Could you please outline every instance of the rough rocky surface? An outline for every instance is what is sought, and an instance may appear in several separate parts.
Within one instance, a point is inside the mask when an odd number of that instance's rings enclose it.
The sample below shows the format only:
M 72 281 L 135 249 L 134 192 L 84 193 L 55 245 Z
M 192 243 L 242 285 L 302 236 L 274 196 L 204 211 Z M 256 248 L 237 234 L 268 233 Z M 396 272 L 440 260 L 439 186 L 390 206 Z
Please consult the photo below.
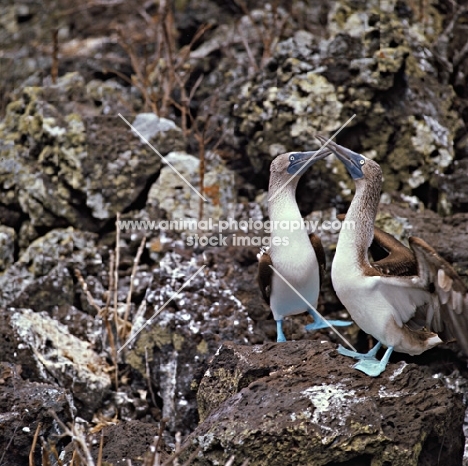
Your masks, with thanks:
M 0 271 L 4 272 L 3 271 L 9 267 L 14 261 L 14 249 L 15 245 L 16 233 L 14 229 L 6 226 L 0 225 Z
M 72 395 L 67 389 L 59 387 L 55 384 L 48 384 L 29 381 L 22 377 L 22 366 L 9 363 L 1 362 L 0 367 L 0 442 L 2 446 L 1 464 L 8 465 L 19 465 L 28 464 L 32 443 L 36 430 L 39 425 L 39 434 L 55 442 L 58 450 L 68 443 L 65 439 L 60 439 L 56 423 L 51 413 L 52 410 L 62 422 L 67 423 L 73 419 L 76 413 Z M 40 442 L 33 451 L 36 461 L 40 461 L 41 453 Z
M 128 465 L 129 460 L 135 465 L 143 464 L 144 459 L 154 441 L 154 437 L 159 434 L 159 429 L 153 424 L 145 423 L 138 421 L 131 421 L 131 422 L 105 427 L 102 432 L 104 439 L 104 445 L 102 457 L 103 461 L 115 465 Z M 97 460 L 99 447 L 95 444 L 93 450 L 93 457 Z M 164 459 L 166 455 L 161 458 Z
M 60 280 L 51 280 L 51 284 L 56 287 L 55 291 L 47 287 L 47 300 L 40 301 L 40 307 L 63 303 L 73 303 L 73 292 L 69 285 L 69 271 L 61 260 L 65 260 L 65 264 L 71 268 L 75 267 L 81 270 L 81 264 L 93 262 L 98 269 L 102 264 L 102 259 L 95 247 L 95 236 L 89 233 L 70 228 L 66 229 L 57 228 L 42 236 L 31 243 L 17 261 L 0 276 L 0 286 L 2 290 L 0 297 L 0 305 L 6 306 L 12 304 L 15 299 L 26 304 L 31 294 L 37 299 L 39 295 L 26 291 L 37 280 L 45 280 L 49 273 L 52 277 L 57 276 L 56 267 L 62 267 L 60 274 Z M 60 284 L 60 295 L 56 293 Z
M 459 100 L 440 65 L 441 55 L 435 47 L 444 40 L 442 18 L 436 8 L 426 11 L 424 26 L 416 20 L 416 13 L 402 3 L 396 9 L 394 1 L 382 6 L 381 2 L 344 2 L 332 4 L 328 15 L 328 38 L 307 31 L 299 31 L 278 45 L 263 71 L 245 79 L 231 88 L 234 107 L 236 143 L 244 146 L 255 173 L 262 172 L 274 155 L 293 149 L 310 150 L 315 131 L 335 131 L 355 114 L 355 118 L 337 138 L 338 142 L 358 150 L 382 164 L 385 190 L 425 196 L 433 208 L 437 205 L 446 212 L 452 210 L 452 203 L 460 204 L 460 198 L 445 189 L 439 190 L 439 200 L 431 198 L 438 187 L 441 174 L 451 171 L 451 163 L 457 156 L 464 157 L 466 152 L 465 123 L 454 109 Z M 317 207 L 322 208 L 323 199 L 329 199 L 332 192 L 348 198 L 351 184 L 342 167 L 336 166 L 339 176 L 325 175 L 325 183 L 306 181 L 314 191 Z M 459 174 L 465 165 L 459 165 Z
M 2 339 L 9 344 L 3 344 L 3 357 L 5 361 L 12 361 L 19 365 L 28 379 L 42 382 L 55 383 L 59 386 L 70 390 L 78 404 L 81 416 L 85 418 L 91 418 L 96 409 L 101 405 L 103 398 L 110 387 L 111 382 L 108 373 L 108 367 L 104 360 L 91 349 L 91 345 L 70 334 L 66 326 L 49 317 L 46 313 L 34 312 L 28 309 L 13 309 L 8 310 L 0 310 L 1 329 Z
M 236 464 L 241 464 L 247 458 L 256 465 L 307 464 L 350 464 L 369 465 L 374 464 L 411 465 L 434 464 L 436 455 L 441 463 L 449 465 L 461 465 L 464 441 L 461 428 L 464 416 L 462 399 L 416 365 L 402 362 L 390 365 L 381 377 L 372 379 L 351 369 L 351 359 L 338 355 L 334 347 L 326 342 L 307 342 L 303 341 L 248 347 L 226 343 L 218 350 L 200 384 L 198 399 L 203 421 L 186 441 L 194 444 L 202 448 L 195 464 L 222 464 L 232 455 L 236 455 Z
M 166 120 L 158 124 L 159 118 L 155 115 L 140 114 L 130 117 L 130 123 L 125 117 L 131 110 L 123 111 L 125 122 L 118 111 L 109 115 L 104 113 L 100 101 L 95 101 L 88 93 L 83 77 L 75 71 L 59 78 L 56 84 L 45 86 L 38 83 L 24 87 L 18 99 L 7 107 L 5 118 L 0 125 L 0 133 L 2 138 L 0 180 L 5 188 L 3 203 L 7 209 L 19 210 L 29 218 L 31 228 L 50 227 L 54 225 L 66 224 L 92 231 L 119 212 L 128 207 L 136 200 L 148 181 L 158 173 L 161 163 L 160 157 L 140 137 L 138 133 L 148 136 L 147 140 L 157 146 L 160 153 L 166 155 L 169 151 L 184 147 L 181 131 L 172 121 Z M 152 116 L 153 130 L 149 132 L 144 128 Z M 126 123 L 135 124 L 135 133 Z M 79 100 L 80 109 L 75 108 Z
M 188 436 L 202 419 L 211 419 L 207 406 L 218 394 L 197 391 L 209 362 L 224 341 L 249 346 L 275 342 L 275 323 L 256 286 L 257 251 L 269 234 L 260 229 L 241 226 L 197 231 L 167 228 L 157 222 L 200 217 L 199 198 L 141 138 L 140 134 L 198 190 L 204 165 L 204 219 L 267 220 L 267 187 L 270 161 L 278 152 L 312 148 L 314 131 L 334 133 L 353 113 L 357 115 L 339 135 L 337 141 L 376 159 L 384 170 L 384 190 L 377 224 L 405 242 L 412 233 L 428 241 L 454 266 L 468 285 L 467 227 L 468 93 L 467 9 L 464 1 L 371 0 L 247 2 L 210 0 L 159 2 L 89 0 L 82 4 L 69 0 L 38 2 L 6 0 L 0 4 L 0 292 L 1 326 L 0 361 L 14 369 L 22 405 L 44 422 L 40 435 L 69 454 L 78 447 L 67 437 L 58 440 L 51 417 L 35 405 L 36 398 L 56 410 L 60 419 L 82 425 L 90 435 L 94 458 L 103 428 L 105 461 L 117 465 L 129 457 L 136 466 L 166 416 L 165 449 L 174 450 L 177 430 Z M 296 198 L 304 215 L 319 222 L 318 232 L 324 242 L 329 270 L 339 232 L 319 226 L 346 210 L 355 188 L 342 166 L 331 158 L 317 164 L 302 178 Z M 466 398 L 468 375 L 465 356 L 458 354 L 455 342 L 417 359 L 395 354 L 391 360 L 419 364 L 420 372 L 410 364 L 400 374 L 422 403 L 431 403 L 429 385 L 440 392 L 440 382 Z M 426 433 L 423 414 L 415 422 L 427 437 L 412 432 L 413 446 L 378 419 L 378 412 L 388 414 L 397 397 L 373 398 L 372 425 L 384 434 L 358 454 L 362 464 L 386 450 L 397 456 L 395 444 L 422 464 L 432 465 L 445 407 Z M 0 424 L 0 464 L 26 465 L 37 418 L 6 416 Z M 307 315 L 286 318 L 284 329 L 288 340 L 338 343 L 331 332 L 306 333 Z M 347 318 L 326 275 L 318 309 L 327 316 Z M 344 332 L 360 351 L 370 343 L 355 325 Z M 117 253 L 115 223 L 118 213 L 123 221 L 145 220 L 156 224 L 121 226 Z M 297 393 L 298 414 L 312 407 L 312 400 Z M 459 432 L 453 432 L 441 452 L 455 451 Z M 251 382 L 242 378 L 239 389 L 224 392 L 238 398 Z M 146 241 L 134 277 L 131 270 L 143 237 Z M 86 384 L 91 372 L 107 379 L 103 385 Z M 354 372 L 347 389 L 356 390 L 364 377 Z M 92 363 L 85 368 L 72 364 L 85 354 Z M 41 436 L 35 450 L 35 466 L 41 465 Z M 337 441 L 333 454 L 344 455 L 343 444 Z M 180 291 L 187 280 L 204 265 L 199 275 Z M 288 387 L 265 385 L 267 393 Z M 337 433 L 349 426 L 330 423 Z M 381 381 L 369 381 L 375 395 Z M 7 402 L 0 412 L 16 412 Z M 403 393 L 396 381 L 386 384 Z M 349 367 L 343 363 L 339 369 L 348 375 Z M 271 379 L 261 371 L 256 380 Z M 119 114 L 136 127 L 132 130 Z

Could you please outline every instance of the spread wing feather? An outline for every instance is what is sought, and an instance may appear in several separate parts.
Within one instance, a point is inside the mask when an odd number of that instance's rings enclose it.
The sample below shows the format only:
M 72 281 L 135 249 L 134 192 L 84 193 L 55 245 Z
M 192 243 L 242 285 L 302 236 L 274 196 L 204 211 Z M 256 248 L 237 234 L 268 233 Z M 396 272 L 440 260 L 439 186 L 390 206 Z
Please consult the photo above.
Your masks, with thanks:
M 383 275 L 400 276 L 409 276 L 417 274 L 417 268 L 416 259 L 413 252 L 392 236 L 374 225 L 374 237 L 370 249 L 373 255 L 377 249 L 384 251 L 385 257 L 379 260 L 374 260 L 371 265 L 375 269 Z M 342 222 L 345 218 L 345 214 L 338 214 L 337 217 Z
M 422 239 L 415 237 L 409 239 L 411 250 L 413 251 L 417 267 L 417 275 L 411 276 L 376 276 L 374 286 L 384 298 L 389 301 L 396 310 L 395 320 L 400 327 L 405 324 L 411 327 L 425 327 L 429 330 L 435 332 L 445 341 L 455 338 L 466 355 L 468 355 L 468 290 L 452 266 L 446 261 L 430 246 Z
M 410 237 L 410 245 L 416 256 L 418 267 L 418 274 L 424 282 L 432 297 L 431 308 L 427 315 L 427 325 L 438 333 L 445 340 L 456 338 L 462 350 L 468 355 L 468 290 L 452 266 L 446 261 L 430 246 L 422 239 L 415 237 Z
M 374 242 L 388 253 L 388 256 L 378 261 L 372 263 L 372 266 L 380 272 L 385 275 L 409 276 L 417 274 L 417 265 L 415 256 L 412 251 L 397 240 L 393 236 L 374 226 Z
M 419 310 L 427 308 L 431 298 L 427 290 L 422 286 L 418 277 L 378 276 L 372 277 L 373 287 L 382 301 L 390 303 L 392 307 L 395 311 L 394 316 L 395 321 L 400 328 L 404 324 L 408 324 L 414 328 L 422 328 L 424 324 L 417 313 Z

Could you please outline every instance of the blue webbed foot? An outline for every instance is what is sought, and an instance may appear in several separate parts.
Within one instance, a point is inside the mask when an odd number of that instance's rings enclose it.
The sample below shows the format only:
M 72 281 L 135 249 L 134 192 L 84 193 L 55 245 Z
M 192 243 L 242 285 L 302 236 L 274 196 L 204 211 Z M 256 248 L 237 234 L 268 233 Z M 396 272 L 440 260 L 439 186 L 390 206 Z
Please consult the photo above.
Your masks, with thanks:
M 332 320 L 325 320 L 316 310 L 312 308 L 308 308 L 308 313 L 314 318 L 314 322 L 305 326 L 305 329 L 309 331 L 321 329 L 325 328 L 329 328 L 331 326 L 339 327 L 344 326 L 348 326 L 352 324 L 352 321 Z
M 385 369 L 386 365 L 376 359 L 362 359 L 357 363 L 353 365 L 354 368 L 363 372 L 369 376 L 376 377 L 380 375 Z
M 375 359 L 375 357 L 377 353 L 381 346 L 381 342 L 379 342 L 367 353 L 360 353 L 346 349 L 341 345 L 338 346 L 338 350 L 339 354 L 349 357 L 362 360 Z
M 283 331 L 282 326 L 283 321 L 282 320 L 278 320 L 276 321 L 277 325 L 277 342 L 285 342 L 287 341 Z
M 352 367 L 359 370 L 372 377 L 376 377 L 380 375 L 385 369 L 391 354 L 393 350 L 393 347 L 389 347 L 386 352 L 381 361 L 379 361 L 376 359 L 362 359 Z

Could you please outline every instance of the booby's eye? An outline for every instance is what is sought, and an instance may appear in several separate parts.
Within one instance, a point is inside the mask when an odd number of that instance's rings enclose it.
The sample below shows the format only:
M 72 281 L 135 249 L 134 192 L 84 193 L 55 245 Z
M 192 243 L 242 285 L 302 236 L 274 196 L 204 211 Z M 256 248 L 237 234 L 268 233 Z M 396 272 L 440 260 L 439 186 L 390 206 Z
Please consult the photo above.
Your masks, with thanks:
M 294 155 L 290 155 L 289 159 L 291 162 L 295 160 L 295 159 Z
M 360 162 L 359 160 L 360 165 L 364 165 L 365 161 L 361 159 Z

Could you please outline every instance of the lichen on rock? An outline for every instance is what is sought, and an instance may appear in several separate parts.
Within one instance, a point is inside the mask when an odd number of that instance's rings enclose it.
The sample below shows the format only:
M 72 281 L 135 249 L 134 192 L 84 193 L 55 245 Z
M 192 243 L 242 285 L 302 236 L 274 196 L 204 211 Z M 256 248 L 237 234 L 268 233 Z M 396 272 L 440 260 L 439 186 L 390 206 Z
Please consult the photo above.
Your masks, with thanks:
M 164 158 L 168 165 L 162 167 L 158 180 L 152 185 L 148 195 L 147 204 L 152 207 L 157 207 L 164 210 L 169 220 L 194 219 L 199 219 L 200 189 L 200 178 L 199 174 L 200 160 L 194 156 L 183 152 L 171 152 Z M 231 210 L 230 206 L 236 201 L 236 196 L 233 188 L 234 184 L 234 173 L 226 167 L 215 152 L 207 154 L 206 167 L 204 175 L 203 196 L 209 201 L 204 203 L 204 218 L 210 218 L 215 221 L 227 218 Z
M 82 413 L 90 418 L 111 386 L 109 367 L 104 359 L 94 352 L 89 344 L 70 334 L 66 326 L 49 317 L 47 313 L 34 312 L 28 309 L 17 309 L 10 312 L 9 318 L 11 334 L 21 349 L 29 353 L 28 363 L 23 355 L 22 363 L 29 372 L 35 375 L 35 379 L 45 382 L 58 382 L 61 387 L 69 389 L 80 406 Z
M 151 118 L 152 131 L 145 143 L 118 115 L 102 115 L 109 112 L 89 96 L 82 76 L 76 72 L 60 77 L 56 84 L 25 87 L 16 91 L 17 99 L 8 105 L 5 119 L 0 125 L 0 135 L 5 142 L 2 147 L 2 165 L 9 168 L 0 174 L 0 181 L 6 189 L 2 202 L 7 206 L 19 205 L 23 213 L 29 217 L 33 228 L 49 227 L 59 222 L 91 230 L 103 225 L 106 220 L 128 207 L 136 200 L 148 181 L 158 173 L 161 163 L 160 157 L 146 143 L 152 143 L 162 155 L 185 146 L 182 131 L 170 120 L 159 119 L 156 115 L 142 114 L 133 119 L 138 126 L 143 119 Z
M 446 465 L 459 466 L 463 452 L 463 438 L 462 429 L 464 409 L 461 399 L 438 380 L 425 377 L 419 367 L 401 362 L 396 365 L 390 365 L 381 377 L 372 379 L 355 371 L 348 359 L 339 356 L 329 342 L 307 341 L 249 347 L 225 343 L 215 355 L 200 385 L 198 397 L 204 400 L 202 422 L 187 440 L 187 456 L 198 446 L 201 450 L 194 464 L 201 465 L 222 464 L 233 454 L 239 466 L 245 458 L 258 465 L 307 464 L 325 465 L 352 461 L 358 464 L 382 464 L 388 462 L 396 466 L 416 466 L 431 460 L 433 451 L 438 451 Z M 424 405 L 424 417 L 419 414 Z M 453 432 L 447 437 L 449 428 Z

